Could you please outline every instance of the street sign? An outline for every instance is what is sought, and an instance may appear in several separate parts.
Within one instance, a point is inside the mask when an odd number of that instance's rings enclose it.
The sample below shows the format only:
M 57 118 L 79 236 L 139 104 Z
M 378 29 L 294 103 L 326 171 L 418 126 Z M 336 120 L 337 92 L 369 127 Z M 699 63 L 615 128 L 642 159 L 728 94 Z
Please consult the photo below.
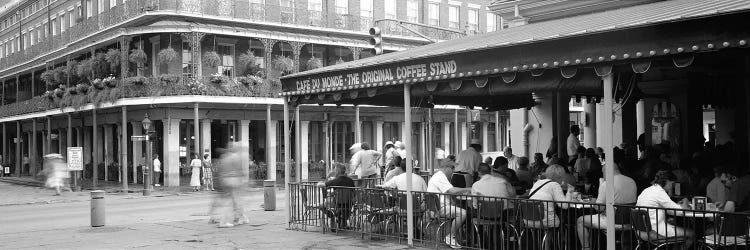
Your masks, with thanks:
M 71 171 L 82 171 L 83 169 L 83 154 L 82 147 L 68 147 L 67 150 L 67 156 L 68 170 Z
M 133 135 L 135 136 L 131 136 L 131 141 L 148 141 L 148 139 L 149 139 L 147 135 Z
M 476 122 L 481 121 L 480 116 L 480 110 L 470 110 L 471 120 L 472 122 Z

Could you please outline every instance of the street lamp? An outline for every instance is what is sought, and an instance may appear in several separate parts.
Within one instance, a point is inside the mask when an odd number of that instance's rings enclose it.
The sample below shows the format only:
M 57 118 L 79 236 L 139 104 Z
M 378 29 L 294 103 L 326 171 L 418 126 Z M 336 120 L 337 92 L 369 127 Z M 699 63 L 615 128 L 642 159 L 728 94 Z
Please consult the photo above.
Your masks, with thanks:
M 144 131 L 145 129 L 146 136 L 145 136 L 147 144 L 147 152 L 146 165 L 145 163 L 146 169 L 144 172 L 144 186 L 143 195 L 146 196 L 150 195 L 153 188 L 152 181 L 153 176 L 153 172 L 152 148 L 149 133 L 152 122 L 148 117 L 148 113 L 146 113 L 143 121 L 142 119 L 142 124 Z

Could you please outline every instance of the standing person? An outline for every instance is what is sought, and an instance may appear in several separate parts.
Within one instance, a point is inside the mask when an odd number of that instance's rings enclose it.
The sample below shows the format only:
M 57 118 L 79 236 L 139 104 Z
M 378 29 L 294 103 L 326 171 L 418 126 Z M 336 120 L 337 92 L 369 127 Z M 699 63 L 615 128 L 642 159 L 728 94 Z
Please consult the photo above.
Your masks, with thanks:
M 404 160 L 408 157 L 406 157 L 406 152 L 404 143 L 400 141 L 396 141 L 394 145 L 395 149 L 395 153 L 401 156 L 402 160 Z
M 503 155 L 508 161 L 508 168 L 509 168 L 515 171 L 518 169 L 518 156 L 514 155 L 511 147 L 506 147 L 504 150 Z
M 193 191 L 199 191 L 201 185 L 200 180 L 200 174 L 202 166 L 202 163 L 197 154 L 193 154 L 193 158 L 190 164 L 191 168 L 191 177 L 190 184 L 193 188 Z
M 381 165 L 384 167 L 384 172 L 386 172 L 387 173 L 390 169 L 388 167 L 391 162 L 393 159 L 395 150 L 394 143 L 388 140 L 385 144 L 383 152 L 382 163 Z
M 213 170 L 211 160 L 208 153 L 207 153 L 203 155 L 202 167 L 203 169 L 203 181 L 206 186 L 206 190 L 214 191 L 213 174 Z
M 365 141 L 359 145 L 361 150 L 359 150 L 352 156 L 351 163 L 352 172 L 357 175 L 361 178 L 376 178 L 378 174 L 378 170 L 377 163 L 380 158 L 382 154 L 374 150 L 370 149 L 369 145 Z M 353 147 L 357 145 L 355 144 Z
M 581 146 L 579 141 L 578 136 L 580 133 L 580 129 L 578 125 L 574 125 L 570 127 L 570 133 L 567 139 L 566 147 L 567 151 L 568 161 L 572 165 L 574 164 L 572 164 L 577 157 L 577 149 Z
M 460 153 L 457 158 L 457 166 L 451 178 L 451 185 L 458 187 L 471 187 L 474 177 L 477 173 L 477 170 L 480 163 L 482 163 L 482 157 L 480 153 L 482 150 L 482 146 L 478 139 L 471 139 L 469 147 L 461 152 Z
M 231 203 L 232 213 L 224 211 L 220 214 L 219 218 L 220 222 L 218 227 L 223 228 L 247 223 L 248 219 L 244 214 L 244 208 L 240 200 L 242 188 L 248 181 L 244 178 L 248 173 L 248 169 L 242 165 L 240 152 L 243 152 L 241 147 L 232 143 L 226 153 L 222 154 L 218 165 L 218 174 L 220 179 L 221 191 L 219 197 L 219 201 L 214 203 L 223 203 L 227 202 Z M 212 208 L 212 212 L 216 209 Z
M 56 192 L 56 196 L 61 195 L 61 190 L 65 184 L 65 179 L 69 178 L 69 172 L 67 171 L 67 167 L 63 159 L 62 155 L 58 154 L 49 154 L 44 157 L 45 159 L 45 163 L 44 169 L 47 175 L 47 179 L 45 184 L 47 187 L 54 188 Z
M 153 157 L 154 157 L 153 164 L 153 174 L 154 174 L 153 178 L 154 186 L 162 186 L 160 185 L 161 169 L 161 161 L 159 160 L 159 156 L 158 154 L 154 154 Z

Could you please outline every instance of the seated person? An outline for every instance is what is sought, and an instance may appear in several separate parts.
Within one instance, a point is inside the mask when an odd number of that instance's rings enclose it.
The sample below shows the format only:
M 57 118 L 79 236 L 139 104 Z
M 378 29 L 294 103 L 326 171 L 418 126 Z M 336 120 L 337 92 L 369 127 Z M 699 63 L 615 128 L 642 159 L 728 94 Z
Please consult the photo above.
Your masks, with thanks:
M 549 166 L 546 170 L 541 179 L 534 183 L 531 189 L 529 200 L 554 201 L 561 201 L 565 202 L 573 200 L 572 195 L 574 188 L 570 183 L 566 183 L 568 191 L 567 194 L 563 194 L 561 185 L 565 173 L 565 169 L 562 166 L 554 164 Z M 555 213 L 555 208 L 547 202 L 544 203 L 545 211 L 545 218 L 541 221 L 541 225 L 537 223 L 530 224 L 529 226 L 538 227 L 559 227 L 561 222 L 557 215 Z M 557 206 L 568 207 L 568 203 L 556 203 Z
M 621 163 L 615 158 L 614 179 L 614 204 L 633 204 L 636 202 L 637 192 L 636 182 L 631 178 L 621 174 Z M 577 234 L 583 249 L 592 249 L 589 245 L 591 241 L 590 233 L 588 229 L 606 229 L 608 221 L 604 213 L 591 215 L 585 215 L 578 218 L 576 225 Z M 599 186 L 596 202 L 598 204 L 606 204 L 606 181 Z M 599 206 L 599 210 L 605 207 Z
M 533 175 L 529 168 L 529 159 L 526 157 L 519 157 L 518 164 L 518 169 L 516 172 L 519 182 L 519 184 L 522 190 L 519 190 L 519 192 L 525 192 L 525 190 L 529 189 L 531 186 L 533 182 Z
M 388 169 L 390 169 L 386 174 L 383 181 L 387 181 L 396 176 L 402 173 L 405 173 L 405 168 L 406 167 L 402 168 L 400 167 L 403 163 L 404 167 L 406 164 L 406 162 L 402 160 L 401 156 L 396 155 L 389 164 Z
M 355 187 L 353 180 L 346 174 L 347 170 L 345 165 L 341 164 L 336 166 L 334 172 L 336 173 L 336 177 L 325 182 L 318 182 L 317 187 L 324 187 L 323 197 L 324 197 L 326 206 L 332 209 L 336 213 L 333 215 L 339 222 L 338 228 L 345 228 L 347 218 L 349 218 L 352 204 L 353 204 L 354 190 L 349 188 Z M 327 197 L 328 189 L 333 189 L 333 197 Z M 333 187 L 345 187 L 337 189 Z M 330 219 L 333 221 L 333 217 Z M 331 223 L 332 227 L 333 223 Z
M 456 163 L 449 160 L 443 160 L 440 164 L 439 169 L 430 179 L 427 186 L 427 192 L 439 193 L 441 206 L 439 211 L 441 216 L 449 217 L 454 219 L 451 225 L 450 234 L 445 236 L 444 241 L 452 248 L 461 248 L 461 246 L 456 239 L 461 226 L 465 222 L 467 215 L 465 210 L 456 206 L 451 203 L 451 199 L 446 195 L 455 194 L 466 194 L 470 192 L 470 188 L 455 188 L 449 181 L 448 176 L 452 176 Z
M 492 169 L 492 171 L 497 173 L 504 177 L 506 180 L 512 184 L 512 186 L 517 186 L 521 184 L 517 176 L 515 171 L 509 168 L 509 163 L 508 159 L 502 156 L 498 156 L 494 162 Z
M 730 178 L 728 178 L 729 174 L 725 171 L 723 167 L 714 167 L 713 170 L 714 174 L 714 178 L 707 184 L 706 189 L 706 196 L 709 200 L 717 205 L 717 207 L 723 207 L 723 205 L 726 201 L 726 199 L 729 189 L 724 183 L 730 184 L 732 183 L 727 183 Z
M 396 189 L 400 191 L 406 191 L 407 187 L 407 180 L 406 165 L 404 161 L 398 168 L 402 173 L 395 176 L 391 178 L 384 183 L 380 185 L 376 185 L 376 187 Z M 427 185 L 422 177 L 415 173 L 411 173 L 412 187 L 412 191 L 419 192 L 427 192 Z
M 471 194 L 474 195 L 504 198 L 505 197 L 515 197 L 515 191 L 512 185 L 501 174 L 500 170 L 493 168 L 492 170 L 487 164 L 483 163 L 479 165 L 479 169 L 480 180 L 474 183 L 471 189 Z
M 734 171 L 736 173 L 727 175 L 726 182 L 731 188 L 727 195 L 726 205 L 724 205 L 724 212 L 750 212 L 750 176 L 744 171 Z
M 666 217 L 667 211 L 671 214 L 678 214 L 682 212 L 672 209 L 689 209 L 687 199 L 683 199 L 681 204 L 674 203 L 665 190 L 672 189 L 676 177 L 670 170 L 661 170 L 656 173 L 651 186 L 643 190 L 641 194 L 638 196 L 636 206 L 665 208 L 667 209 L 648 209 L 652 230 L 656 231 L 657 237 L 642 234 L 637 235 L 643 239 L 653 239 L 667 237 L 687 237 L 686 248 L 690 248 L 692 244 L 694 234 L 692 230 L 676 226 L 667 222 Z

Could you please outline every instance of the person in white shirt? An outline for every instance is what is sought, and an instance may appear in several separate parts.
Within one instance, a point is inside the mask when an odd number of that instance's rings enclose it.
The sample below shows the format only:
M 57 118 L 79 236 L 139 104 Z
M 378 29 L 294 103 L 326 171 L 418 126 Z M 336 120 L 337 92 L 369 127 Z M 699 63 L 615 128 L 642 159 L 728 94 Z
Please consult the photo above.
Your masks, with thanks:
M 721 207 L 726 202 L 727 198 L 727 194 L 729 190 L 722 180 L 722 175 L 724 175 L 726 171 L 721 168 L 717 167 L 718 168 L 714 168 L 714 173 L 715 177 L 709 182 L 706 188 L 706 197 L 709 198 L 711 202 L 720 205 L 716 207 Z
M 512 148 L 510 147 L 506 147 L 503 152 L 503 156 L 508 160 L 508 168 L 514 171 L 517 171 L 518 169 L 518 161 L 519 157 L 513 154 Z
M 535 182 L 532 187 L 530 193 L 529 200 L 554 201 L 568 202 L 573 200 L 572 195 L 574 188 L 570 183 L 566 183 L 568 192 L 564 195 L 561 185 L 565 171 L 563 167 L 559 165 L 552 165 L 548 167 L 543 175 L 543 178 Z M 545 214 L 545 218 L 543 218 L 540 225 L 535 222 L 531 222 L 533 225 L 526 221 L 527 226 L 549 228 L 559 227 L 561 222 L 557 215 L 555 213 L 555 209 L 551 202 L 544 202 Z M 568 203 L 554 203 L 556 206 L 567 207 Z
M 153 157 L 154 157 L 153 164 L 153 174 L 154 172 L 153 181 L 155 186 L 162 186 L 160 185 L 161 171 L 161 163 L 159 159 L 159 155 L 158 154 L 154 154 Z
M 452 248 L 461 248 L 456 239 L 461 226 L 465 221 L 467 217 L 467 214 L 465 210 L 456 206 L 451 203 L 450 198 L 446 195 L 455 194 L 466 194 L 470 192 L 470 188 L 455 188 L 449 181 L 448 176 L 452 176 L 455 167 L 455 163 L 449 160 L 443 160 L 440 164 L 439 171 L 436 172 L 430 179 L 427 186 L 427 192 L 437 193 L 440 198 L 441 206 L 439 212 L 442 216 L 453 218 L 450 234 L 445 237 L 445 243 L 449 245 Z
M 637 189 L 635 181 L 631 178 L 621 174 L 620 167 L 621 162 L 617 161 L 615 165 L 614 172 L 614 204 L 634 204 L 637 199 Z M 585 215 L 578 218 L 576 223 L 577 235 L 582 245 L 582 249 L 591 249 L 588 245 L 591 241 L 590 233 L 588 229 L 605 229 L 607 225 L 608 221 L 604 214 L 597 214 L 593 215 Z M 606 204 L 606 181 L 600 184 L 596 201 L 597 204 Z
M 374 150 L 371 150 L 369 146 L 366 142 L 361 143 L 355 143 L 352 148 L 356 149 L 357 144 L 359 144 L 359 150 L 355 150 L 351 160 L 351 165 L 352 173 L 357 175 L 361 178 L 376 178 L 378 174 L 378 168 L 377 163 L 380 158 L 382 154 Z
M 200 177 L 202 166 L 202 162 L 199 158 L 197 154 L 193 154 L 193 158 L 190 163 L 191 169 L 191 175 L 190 184 L 195 192 L 199 191 L 201 186 Z
M 462 187 L 470 187 L 473 182 L 473 178 L 477 171 L 477 168 L 482 161 L 482 157 L 480 153 L 482 150 L 482 146 L 478 139 L 471 139 L 470 146 L 458 154 L 456 162 L 457 164 L 453 178 L 465 178 L 466 182 L 463 186 L 459 183 L 453 182 L 457 186 Z
M 692 244 L 694 232 L 689 229 L 676 226 L 666 222 L 666 213 L 675 214 L 683 213 L 673 209 L 689 209 L 687 199 L 683 199 L 681 204 L 677 204 L 670 198 L 665 189 L 672 189 L 676 177 L 672 172 L 667 170 L 662 170 L 657 172 L 651 186 L 643 190 L 637 199 L 636 206 L 645 207 L 667 208 L 665 209 L 648 209 L 651 227 L 660 237 L 687 237 L 686 248 L 690 248 Z
M 580 129 L 578 125 L 574 125 L 570 127 L 570 133 L 567 139 L 566 150 L 567 148 L 568 161 L 572 161 L 573 159 L 577 157 L 577 149 L 580 145 L 580 140 L 579 142 L 578 136 L 580 133 Z
M 400 174 L 393 177 L 381 185 L 378 185 L 378 187 L 396 189 L 400 191 L 407 191 L 407 177 L 406 168 L 405 164 L 401 164 L 399 167 L 404 172 Z M 417 174 L 413 173 L 411 174 L 412 184 L 412 191 L 417 192 L 427 192 L 427 185 L 422 177 Z
M 474 184 L 471 189 L 471 194 L 474 195 L 486 196 L 503 198 L 504 197 L 515 197 L 515 190 L 511 184 L 502 175 L 500 171 L 496 171 L 487 164 L 482 162 L 479 167 L 480 180 L 475 183 Z

